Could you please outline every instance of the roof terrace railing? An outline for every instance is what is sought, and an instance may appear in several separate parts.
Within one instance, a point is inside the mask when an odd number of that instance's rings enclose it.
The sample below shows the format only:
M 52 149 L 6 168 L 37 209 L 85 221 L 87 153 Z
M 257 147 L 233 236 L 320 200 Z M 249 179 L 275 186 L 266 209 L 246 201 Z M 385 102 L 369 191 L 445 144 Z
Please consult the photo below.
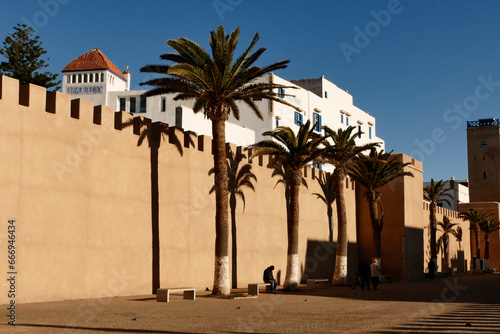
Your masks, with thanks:
M 480 119 L 476 121 L 467 121 L 467 128 L 474 127 L 493 126 L 500 126 L 500 122 L 498 119 L 494 118 L 490 118 L 488 119 Z

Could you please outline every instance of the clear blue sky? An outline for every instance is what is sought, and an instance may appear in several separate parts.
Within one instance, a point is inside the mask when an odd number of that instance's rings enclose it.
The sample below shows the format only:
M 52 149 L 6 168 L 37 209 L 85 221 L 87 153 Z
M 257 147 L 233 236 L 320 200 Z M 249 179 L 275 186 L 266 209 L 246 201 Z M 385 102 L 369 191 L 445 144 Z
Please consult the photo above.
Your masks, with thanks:
M 18 22 L 34 25 L 50 58 L 49 71 L 58 73 L 72 60 L 93 48 L 99 48 L 121 69 L 128 65 L 132 74 L 132 89 L 137 89 L 146 76 L 138 71 L 141 66 L 160 62 L 159 54 L 170 51 L 165 44 L 166 40 L 187 37 L 207 47 L 208 33 L 222 23 L 227 31 L 241 26 L 240 53 L 256 32 L 262 37 L 257 45 L 267 47 L 260 65 L 289 58 L 290 67 L 275 73 L 288 80 L 324 76 L 341 88 L 350 90 L 356 106 L 376 117 L 378 135 L 386 141 L 386 149 L 404 153 L 424 162 L 424 180 L 457 178 L 467 180 L 466 121 L 500 116 L 500 1 L 385 1 L 253 1 L 249 0 L 119 1 L 36 0 L 10 1 L 0 0 L 0 38 L 2 42 Z

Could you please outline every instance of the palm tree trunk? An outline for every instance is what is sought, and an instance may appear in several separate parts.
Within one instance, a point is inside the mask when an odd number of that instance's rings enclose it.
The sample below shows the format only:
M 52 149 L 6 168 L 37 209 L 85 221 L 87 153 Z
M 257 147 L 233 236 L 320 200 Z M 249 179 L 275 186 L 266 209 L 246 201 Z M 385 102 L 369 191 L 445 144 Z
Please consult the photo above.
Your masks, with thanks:
M 370 216 L 371 220 L 373 236 L 374 256 L 372 256 L 381 259 L 381 234 L 380 223 L 378 217 L 378 209 L 376 201 L 373 194 L 369 194 L 367 195 L 369 206 Z
M 477 224 L 474 226 L 475 237 L 476 247 L 476 258 L 478 262 L 481 257 L 480 242 L 480 228 L 479 224 L 475 223 Z
M 437 251 L 436 232 L 437 228 L 436 223 L 436 206 L 433 202 L 430 205 L 430 245 L 431 257 L 435 264 L 437 264 Z
M 332 220 L 333 213 L 333 209 L 331 205 L 329 204 L 327 208 L 328 221 L 329 229 L 329 242 L 332 243 L 333 243 L 333 218 Z
M 216 199 L 216 212 L 215 221 L 216 229 L 215 252 L 215 264 L 213 294 L 222 295 L 228 295 L 230 292 L 230 280 L 228 248 L 229 238 L 228 209 L 228 180 L 226 158 L 225 129 L 225 119 L 212 119 L 213 148 L 215 177 L 214 175 Z
M 485 237 L 485 260 L 489 260 L 489 245 L 490 237 L 488 233 Z
M 446 268 L 446 272 L 451 273 L 451 266 L 449 254 L 449 240 L 447 235 L 446 235 L 443 241 L 444 243 L 444 257 Z M 447 233 L 446 231 L 443 233 Z
M 336 181 L 337 187 L 335 187 L 338 224 L 337 233 L 337 241 L 336 258 L 334 276 L 333 275 L 332 285 L 344 285 L 347 281 L 347 252 L 348 248 L 347 227 L 347 219 L 345 201 L 344 193 L 345 185 L 345 174 L 337 167 L 334 172 L 334 174 Z
M 298 253 L 299 231 L 299 194 L 302 175 L 300 171 L 290 170 L 287 174 L 289 178 L 288 183 L 290 186 L 290 195 L 288 209 L 289 211 L 287 217 L 288 240 L 287 263 L 286 275 L 283 288 L 288 291 L 294 291 L 298 289 L 299 279 L 299 258 Z
M 236 226 L 236 203 L 237 205 L 236 199 L 236 195 L 231 192 L 230 199 L 231 222 L 231 229 L 232 251 L 232 268 L 231 266 L 232 274 L 232 288 L 237 289 L 237 249 Z

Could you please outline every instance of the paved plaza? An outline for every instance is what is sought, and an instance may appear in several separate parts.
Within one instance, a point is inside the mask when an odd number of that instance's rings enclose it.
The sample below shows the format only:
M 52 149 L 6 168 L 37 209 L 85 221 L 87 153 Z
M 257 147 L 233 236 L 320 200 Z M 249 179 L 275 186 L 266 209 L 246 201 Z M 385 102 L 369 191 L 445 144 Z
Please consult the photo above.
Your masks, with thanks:
M 310 292 L 303 285 L 300 292 L 271 294 L 261 293 L 258 298 L 232 299 L 204 298 L 208 292 L 198 292 L 196 301 L 185 300 L 179 295 L 172 296 L 170 303 L 157 303 L 153 295 L 21 304 L 16 307 L 16 326 L 9 326 L 5 316 L 0 327 L 0 333 L 197 333 L 469 333 L 500 333 L 500 274 L 472 275 L 462 274 L 454 277 L 437 278 L 433 281 L 384 283 L 380 285 L 378 291 L 336 287 Z M 3 312 L 7 315 L 7 305 L 2 305 Z

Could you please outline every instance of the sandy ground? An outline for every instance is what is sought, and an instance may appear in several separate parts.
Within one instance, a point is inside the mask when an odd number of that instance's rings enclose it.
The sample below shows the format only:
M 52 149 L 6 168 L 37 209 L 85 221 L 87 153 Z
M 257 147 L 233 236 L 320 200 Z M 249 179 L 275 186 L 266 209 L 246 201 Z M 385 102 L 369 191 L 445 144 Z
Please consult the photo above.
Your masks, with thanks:
M 336 287 L 310 292 L 303 285 L 300 292 L 271 294 L 261 293 L 258 298 L 232 299 L 221 299 L 204 297 L 208 292 L 198 292 L 196 301 L 182 299 L 181 295 L 172 296 L 170 303 L 157 303 L 153 295 L 21 304 L 16 307 L 16 326 L 7 325 L 7 305 L 1 306 L 5 315 L 0 326 L 0 333 L 302 333 L 500 333 L 500 274 L 483 275 L 464 275 L 421 282 L 401 282 L 381 284 L 377 291 Z

